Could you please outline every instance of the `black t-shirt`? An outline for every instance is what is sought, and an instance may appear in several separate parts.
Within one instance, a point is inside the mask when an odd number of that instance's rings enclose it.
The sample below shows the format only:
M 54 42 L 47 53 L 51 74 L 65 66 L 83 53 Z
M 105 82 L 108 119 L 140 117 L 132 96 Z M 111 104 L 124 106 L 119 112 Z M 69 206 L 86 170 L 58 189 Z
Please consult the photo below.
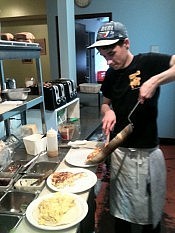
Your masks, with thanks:
M 129 123 L 128 116 L 130 112 L 136 103 L 138 99 L 139 92 L 139 88 L 142 84 L 144 82 L 153 76 L 168 69 L 171 56 L 162 54 L 154 53 L 137 54 L 131 63 L 127 68 L 116 70 L 109 68 L 106 73 L 106 76 L 102 84 L 101 90 L 104 96 L 105 97 L 110 99 L 112 103 L 112 107 L 116 115 L 117 122 L 115 126 L 114 130 L 111 134 L 111 138 L 115 136 L 119 132 Z M 159 93 L 159 87 L 152 98 L 139 105 L 131 117 L 131 119 L 134 125 L 134 129 L 133 132 L 122 145 L 123 147 L 142 148 L 152 148 L 158 145 L 157 124 L 157 117 L 158 109 L 157 109 Z

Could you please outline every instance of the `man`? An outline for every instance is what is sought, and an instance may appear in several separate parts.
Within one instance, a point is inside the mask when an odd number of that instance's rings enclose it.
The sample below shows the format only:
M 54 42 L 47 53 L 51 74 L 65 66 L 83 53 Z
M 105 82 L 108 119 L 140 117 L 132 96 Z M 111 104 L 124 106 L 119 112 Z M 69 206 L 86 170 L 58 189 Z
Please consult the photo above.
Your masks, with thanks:
M 129 122 L 128 116 L 138 101 L 139 103 L 133 112 L 130 119 L 134 126 L 132 134 L 122 143 L 121 147 L 117 148 L 111 155 L 110 201 L 110 211 L 112 215 L 116 217 L 116 233 L 131 233 L 131 223 L 142 225 L 142 232 L 147 233 L 159 233 L 161 217 L 164 205 L 166 186 L 166 169 L 163 154 L 159 147 L 157 128 L 157 109 L 160 85 L 170 82 L 175 80 L 175 55 L 172 56 L 163 54 L 153 53 L 149 53 L 133 55 L 129 49 L 130 43 L 127 31 L 125 26 L 119 22 L 111 22 L 105 24 L 99 29 L 96 42 L 87 48 L 96 48 L 99 52 L 106 60 L 109 67 L 102 85 L 101 90 L 103 94 L 103 102 L 101 107 L 101 111 L 103 115 L 102 124 L 102 128 L 106 135 L 110 134 L 112 138 L 124 128 Z

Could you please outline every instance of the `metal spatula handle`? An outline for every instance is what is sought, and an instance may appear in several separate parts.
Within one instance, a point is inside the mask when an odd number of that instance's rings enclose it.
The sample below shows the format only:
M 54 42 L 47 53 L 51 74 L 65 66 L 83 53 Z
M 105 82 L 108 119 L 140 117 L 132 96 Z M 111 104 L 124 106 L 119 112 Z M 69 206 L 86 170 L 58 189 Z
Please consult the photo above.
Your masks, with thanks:
M 140 101 L 137 101 L 137 102 L 133 108 L 130 112 L 128 116 L 128 120 L 130 124 L 131 122 L 132 126 L 133 124 L 131 120 L 131 116 L 137 107 L 140 103 Z

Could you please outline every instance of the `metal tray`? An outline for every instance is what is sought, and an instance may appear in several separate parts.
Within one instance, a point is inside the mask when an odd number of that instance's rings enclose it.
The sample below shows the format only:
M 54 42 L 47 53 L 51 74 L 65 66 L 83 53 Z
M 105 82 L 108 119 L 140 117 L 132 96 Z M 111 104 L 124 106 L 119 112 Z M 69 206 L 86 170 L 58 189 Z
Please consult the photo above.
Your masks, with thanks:
M 38 196 L 38 193 L 34 193 L 21 191 L 13 190 L 9 190 L 9 191 L 5 193 L 1 199 L 0 204 L 0 213 L 12 214 L 17 215 L 25 215 L 26 210 L 28 205 Z
M 23 165 L 27 164 L 28 161 L 26 160 L 14 160 L 10 162 L 11 163 L 7 165 L 2 171 L 7 174 L 9 173 L 10 174 L 14 175 L 16 174 L 22 169 Z
M 11 230 L 16 228 L 19 224 L 22 219 L 22 216 L 13 215 L 7 214 L 0 214 L 0 232 L 3 233 L 7 233 L 11 232 Z
M 0 192 L 6 191 L 10 189 L 13 185 L 14 179 L 9 177 L 0 177 Z
M 28 169 L 27 172 L 29 174 L 44 174 L 48 171 L 51 170 L 55 171 L 59 164 L 58 162 L 57 162 L 41 161 L 40 162 L 36 162 L 33 166 Z
M 45 183 L 45 180 L 43 180 L 38 186 L 37 184 L 31 185 L 40 178 L 42 177 L 42 175 L 34 174 L 32 175 L 25 175 L 23 176 L 19 179 L 17 181 L 14 185 L 14 187 L 18 190 L 22 191 L 35 192 L 41 192 L 44 187 Z
M 31 91 L 30 88 L 18 88 L 14 89 L 6 89 L 1 92 L 4 93 L 7 97 L 9 100 L 26 100 L 28 96 L 28 93 Z

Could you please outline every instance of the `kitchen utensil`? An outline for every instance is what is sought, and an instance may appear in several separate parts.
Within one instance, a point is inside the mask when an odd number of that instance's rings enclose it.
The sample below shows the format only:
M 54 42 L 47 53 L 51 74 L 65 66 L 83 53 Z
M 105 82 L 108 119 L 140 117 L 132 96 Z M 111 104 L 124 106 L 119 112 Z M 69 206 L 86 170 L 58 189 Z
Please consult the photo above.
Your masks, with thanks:
M 121 131 L 107 144 L 101 148 L 96 148 L 87 158 L 86 164 L 99 163 L 103 161 L 104 161 L 105 158 L 113 152 L 116 148 L 120 146 L 123 142 L 133 131 L 134 126 L 131 120 L 131 116 L 134 112 L 138 105 L 139 105 L 140 101 L 138 101 L 133 108 L 129 114 L 128 117 L 129 124 Z
M 32 159 L 27 163 L 24 165 L 22 167 L 21 171 L 18 173 L 23 174 L 24 174 L 27 168 L 33 163 L 41 156 L 46 154 L 48 152 L 44 151 L 40 153 Z
M 34 182 L 31 184 L 31 186 L 36 185 L 40 185 L 42 182 L 43 181 L 49 177 L 47 176 L 50 176 L 53 172 L 53 170 L 48 170 L 44 175 L 39 178 Z
M 128 116 L 128 121 L 134 126 L 131 120 L 131 116 L 137 107 L 140 103 L 139 99 L 137 102 L 130 112 Z
M 28 162 L 28 163 L 23 166 L 25 168 L 26 168 L 36 160 L 42 155 L 46 154 L 46 152 L 42 152 L 40 153 Z
M 110 140 L 110 133 L 106 136 L 105 145 L 105 146 L 108 145 L 108 144 Z

